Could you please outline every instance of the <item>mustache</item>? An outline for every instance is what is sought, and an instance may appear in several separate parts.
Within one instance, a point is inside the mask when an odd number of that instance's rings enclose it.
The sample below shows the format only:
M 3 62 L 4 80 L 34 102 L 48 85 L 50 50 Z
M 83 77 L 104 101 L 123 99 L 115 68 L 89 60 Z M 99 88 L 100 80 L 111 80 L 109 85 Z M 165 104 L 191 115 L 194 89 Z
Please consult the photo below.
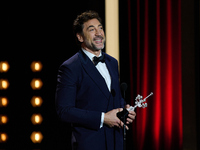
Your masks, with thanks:
M 101 40 L 105 38 L 104 37 L 100 35 L 97 36 L 92 39 L 95 40 L 96 40 L 100 38 Z

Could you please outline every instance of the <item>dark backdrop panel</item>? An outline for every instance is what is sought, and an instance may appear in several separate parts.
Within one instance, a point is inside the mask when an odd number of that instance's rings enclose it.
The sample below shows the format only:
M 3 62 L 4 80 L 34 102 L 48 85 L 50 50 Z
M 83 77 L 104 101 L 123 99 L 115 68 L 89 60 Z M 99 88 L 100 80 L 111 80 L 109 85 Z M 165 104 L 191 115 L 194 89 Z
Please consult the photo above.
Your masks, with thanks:
M 2 47 L 0 51 L 0 61 L 5 60 L 9 62 L 10 66 L 8 73 L 1 74 L 1 77 L 9 79 L 10 85 L 8 89 L 9 90 L 1 91 L 0 96 L 7 96 L 9 100 L 9 104 L 7 108 L 0 109 L 1 113 L 5 113 L 8 114 L 9 120 L 8 124 L 1 126 L 0 132 L 5 131 L 9 137 L 8 142 L 0 145 L 0 148 L 21 149 L 69 149 L 70 139 L 70 132 L 68 129 L 70 125 L 60 122 L 56 114 L 54 103 L 57 73 L 58 68 L 61 64 L 64 61 L 76 53 L 79 48 L 76 43 L 72 28 L 73 22 L 77 15 L 87 10 L 94 10 L 98 12 L 104 23 L 105 17 L 104 1 L 98 0 L 95 1 L 91 0 L 82 1 L 78 0 L 61 2 L 56 1 L 38 2 L 33 1 L 19 2 L 11 2 L 3 5 L 3 28 L 1 36 L 2 41 Z M 33 131 L 41 131 L 44 137 L 41 144 L 33 144 L 29 137 Z M 41 78 L 43 82 L 43 86 L 41 90 L 33 91 L 30 85 L 30 81 L 34 78 Z M 39 108 L 33 108 L 30 102 L 31 98 L 35 95 L 41 96 L 43 99 L 43 105 Z M 43 65 L 42 71 L 38 73 L 33 73 L 30 68 L 31 62 L 37 60 L 41 61 Z M 30 119 L 33 113 L 40 113 L 43 117 L 43 121 L 41 125 L 32 125 Z

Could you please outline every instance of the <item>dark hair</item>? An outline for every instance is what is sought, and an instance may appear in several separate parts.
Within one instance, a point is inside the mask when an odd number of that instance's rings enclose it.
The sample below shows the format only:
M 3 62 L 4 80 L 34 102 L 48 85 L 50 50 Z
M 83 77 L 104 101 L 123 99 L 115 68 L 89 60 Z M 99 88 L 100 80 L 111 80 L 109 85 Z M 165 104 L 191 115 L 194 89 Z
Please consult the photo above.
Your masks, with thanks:
M 89 20 L 96 18 L 101 24 L 102 22 L 101 18 L 100 18 L 98 13 L 94 11 L 90 11 L 92 10 L 81 13 L 83 14 L 78 15 L 76 19 L 74 20 L 73 27 L 74 33 L 76 37 L 77 32 L 78 33 L 82 34 L 83 32 L 82 33 L 83 28 L 83 24 Z

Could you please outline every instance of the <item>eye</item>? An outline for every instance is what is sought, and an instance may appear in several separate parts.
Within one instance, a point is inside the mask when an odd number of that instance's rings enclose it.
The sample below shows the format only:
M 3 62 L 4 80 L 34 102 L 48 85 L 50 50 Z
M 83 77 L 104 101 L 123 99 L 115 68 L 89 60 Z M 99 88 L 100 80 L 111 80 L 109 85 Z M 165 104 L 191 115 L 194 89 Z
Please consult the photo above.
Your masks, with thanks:
M 92 28 L 89 30 L 90 32 L 94 31 L 94 28 Z

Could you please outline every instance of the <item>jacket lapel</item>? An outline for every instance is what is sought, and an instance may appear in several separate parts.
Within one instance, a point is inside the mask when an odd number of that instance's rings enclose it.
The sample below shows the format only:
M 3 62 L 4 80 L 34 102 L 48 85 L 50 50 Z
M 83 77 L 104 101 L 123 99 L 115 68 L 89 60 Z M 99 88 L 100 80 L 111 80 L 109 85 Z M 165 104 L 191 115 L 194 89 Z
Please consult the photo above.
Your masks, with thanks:
M 82 64 L 83 67 L 86 72 L 91 78 L 99 88 L 102 92 L 107 98 L 108 99 L 109 99 L 110 93 L 107 86 L 105 81 L 104 79 L 96 68 L 92 62 L 84 53 L 84 51 L 83 53 L 81 49 L 79 52 L 79 56 L 81 60 Z
M 118 77 L 118 71 L 117 73 L 118 69 L 113 67 L 113 63 L 111 59 L 109 58 L 107 54 L 105 54 L 105 59 L 106 57 L 105 61 L 106 65 L 111 77 L 111 89 L 115 90 L 115 87 L 119 85 L 116 85 L 116 82 L 117 84 L 119 80 Z M 117 65 L 116 67 L 118 67 Z

